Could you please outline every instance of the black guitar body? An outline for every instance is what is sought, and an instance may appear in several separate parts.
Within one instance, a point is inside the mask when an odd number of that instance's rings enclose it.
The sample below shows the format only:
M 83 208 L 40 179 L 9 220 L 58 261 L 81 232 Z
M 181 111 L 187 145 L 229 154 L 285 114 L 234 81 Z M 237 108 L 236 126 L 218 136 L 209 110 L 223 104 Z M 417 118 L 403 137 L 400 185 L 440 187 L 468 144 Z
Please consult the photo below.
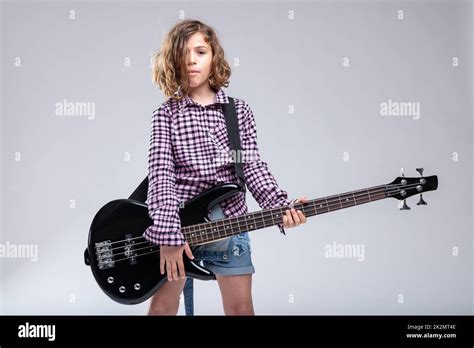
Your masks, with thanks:
M 153 222 L 148 213 L 148 208 L 146 204 L 130 199 L 119 199 L 110 202 L 103 206 L 97 213 L 92 222 L 89 233 L 88 245 L 84 255 L 86 265 L 90 266 L 95 279 L 103 291 L 114 301 L 124 304 L 135 304 L 143 302 L 152 296 L 167 280 L 167 275 L 160 274 L 160 259 L 159 246 L 150 243 L 142 237 L 144 232 Z M 218 202 L 242 190 L 240 185 L 232 183 L 225 183 L 214 186 L 186 202 L 179 212 L 182 227 L 211 221 L 207 212 Z M 189 259 L 184 252 L 183 257 L 186 275 L 201 280 L 214 280 L 215 276 L 211 271 L 203 267 L 195 261 Z

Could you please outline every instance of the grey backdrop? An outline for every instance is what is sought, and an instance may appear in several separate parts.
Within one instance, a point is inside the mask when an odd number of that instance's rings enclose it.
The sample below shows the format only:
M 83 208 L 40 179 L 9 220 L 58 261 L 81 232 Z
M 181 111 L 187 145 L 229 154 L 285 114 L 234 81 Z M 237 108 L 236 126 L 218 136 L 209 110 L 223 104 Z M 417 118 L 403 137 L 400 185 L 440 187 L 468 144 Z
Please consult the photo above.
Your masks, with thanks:
M 288 231 L 285 238 L 273 227 L 251 233 L 255 271 L 253 287 L 256 314 L 473 314 L 472 123 L 472 1 L 324 1 L 262 2 L 60 1 L 3 1 L 1 8 L 2 87 L 1 96 L 1 244 L 6 251 L 1 258 L 1 314 L 146 314 L 148 302 L 133 306 L 118 305 L 102 293 L 82 259 L 90 223 L 97 210 L 110 200 L 127 197 L 146 174 L 152 110 L 164 101 L 162 92 L 151 83 L 150 57 L 159 47 L 163 34 L 180 18 L 197 18 L 215 27 L 232 68 L 231 84 L 225 93 L 246 100 L 255 113 L 260 150 L 278 182 L 293 197 L 304 196 L 314 198 L 391 182 L 404 167 L 406 176 L 418 176 L 415 167 L 425 167 L 425 175 L 439 175 L 439 190 L 425 194 L 426 207 L 417 206 L 418 197 L 409 198 L 410 211 L 398 211 L 398 202 L 390 199 L 310 218 L 306 224 Z M 223 314 L 217 282 L 196 282 L 196 314 Z M 413 111 L 405 116 L 383 115 L 380 104 L 389 101 L 419 105 L 419 118 Z M 64 101 L 94 105 L 94 113 L 61 114 L 56 105 Z M 347 253 L 338 258 L 328 257 L 327 251 L 332 245 L 364 247 L 358 260 Z M 28 246 L 30 253 L 15 257 L 11 250 Z M 256 201 L 248 194 L 249 211 L 259 210 Z

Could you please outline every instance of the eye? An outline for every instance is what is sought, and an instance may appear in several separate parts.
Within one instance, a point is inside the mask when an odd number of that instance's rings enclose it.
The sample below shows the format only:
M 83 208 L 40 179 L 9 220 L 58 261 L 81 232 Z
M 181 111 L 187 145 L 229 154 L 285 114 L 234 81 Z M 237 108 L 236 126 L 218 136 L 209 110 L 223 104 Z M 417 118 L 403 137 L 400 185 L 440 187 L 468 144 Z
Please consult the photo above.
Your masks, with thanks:
M 200 51 L 197 53 L 201 54 L 205 54 L 207 52 L 203 51 Z

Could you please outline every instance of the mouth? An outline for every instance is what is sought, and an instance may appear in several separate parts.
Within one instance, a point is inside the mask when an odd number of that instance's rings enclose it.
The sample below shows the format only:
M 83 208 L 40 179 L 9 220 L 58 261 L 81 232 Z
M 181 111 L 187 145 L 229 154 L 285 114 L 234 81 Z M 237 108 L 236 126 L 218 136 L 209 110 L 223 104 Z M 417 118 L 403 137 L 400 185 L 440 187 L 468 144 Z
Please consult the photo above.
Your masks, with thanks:
M 188 73 L 192 75 L 195 74 L 199 74 L 199 71 L 189 71 Z

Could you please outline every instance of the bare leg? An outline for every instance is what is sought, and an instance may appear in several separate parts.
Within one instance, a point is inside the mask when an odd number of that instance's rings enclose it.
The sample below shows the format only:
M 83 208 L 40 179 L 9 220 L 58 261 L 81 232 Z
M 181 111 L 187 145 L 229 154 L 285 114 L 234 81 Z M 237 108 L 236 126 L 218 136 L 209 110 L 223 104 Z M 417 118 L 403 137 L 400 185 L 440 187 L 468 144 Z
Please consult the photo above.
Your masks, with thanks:
M 252 279 L 252 273 L 247 275 L 221 276 L 217 275 L 216 277 L 218 282 L 221 293 L 224 310 L 225 315 L 255 315 L 253 306 L 251 289 Z
M 180 279 L 178 280 L 168 281 L 162 286 L 159 289 L 152 297 L 149 309 L 148 315 L 177 315 L 179 307 L 179 296 L 183 290 L 186 279 Z

